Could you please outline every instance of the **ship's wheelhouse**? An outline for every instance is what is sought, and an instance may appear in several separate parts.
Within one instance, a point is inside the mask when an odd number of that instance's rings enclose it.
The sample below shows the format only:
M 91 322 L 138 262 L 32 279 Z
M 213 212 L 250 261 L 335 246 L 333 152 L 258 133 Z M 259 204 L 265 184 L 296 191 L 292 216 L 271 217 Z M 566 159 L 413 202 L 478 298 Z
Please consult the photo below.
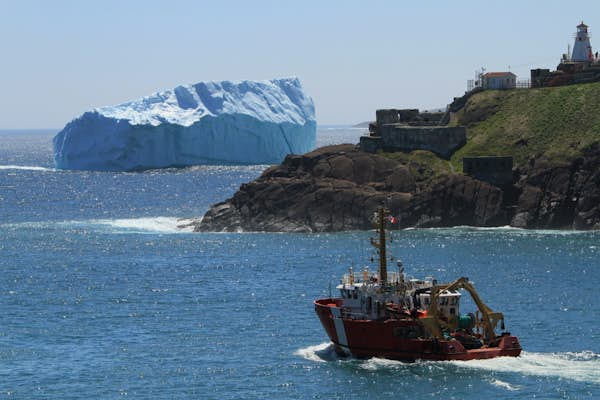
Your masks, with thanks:
M 446 290 L 440 293 L 439 298 L 438 305 L 439 313 L 447 318 L 453 317 L 457 317 L 460 313 L 460 301 L 461 293 L 457 290 Z M 417 296 L 420 306 L 425 310 L 429 309 L 430 304 L 430 293 L 429 291 L 421 293 Z

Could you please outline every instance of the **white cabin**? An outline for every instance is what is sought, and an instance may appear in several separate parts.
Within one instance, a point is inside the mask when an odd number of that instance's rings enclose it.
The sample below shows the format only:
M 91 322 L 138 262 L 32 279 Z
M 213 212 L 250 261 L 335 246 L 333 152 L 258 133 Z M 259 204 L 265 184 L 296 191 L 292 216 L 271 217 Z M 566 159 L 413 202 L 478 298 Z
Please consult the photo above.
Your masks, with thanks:
M 482 85 L 484 89 L 495 89 L 499 90 L 506 89 L 512 89 L 516 88 L 516 75 L 511 72 L 487 72 L 482 77 Z
M 378 318 L 389 304 L 395 304 L 402 307 L 407 311 L 414 310 L 425 311 L 429 309 L 430 301 L 430 289 L 438 283 L 432 276 L 424 279 L 408 279 L 403 272 L 388 272 L 388 283 L 393 290 L 381 292 L 378 274 L 370 272 L 368 268 L 362 271 L 356 274 L 351 268 L 348 274 L 344 275 L 340 284 L 336 287 L 339 291 L 347 316 L 354 319 L 371 318 Z M 456 317 L 460 314 L 460 299 L 461 295 L 458 290 L 444 291 L 439 294 L 438 305 L 439 313 L 447 318 Z

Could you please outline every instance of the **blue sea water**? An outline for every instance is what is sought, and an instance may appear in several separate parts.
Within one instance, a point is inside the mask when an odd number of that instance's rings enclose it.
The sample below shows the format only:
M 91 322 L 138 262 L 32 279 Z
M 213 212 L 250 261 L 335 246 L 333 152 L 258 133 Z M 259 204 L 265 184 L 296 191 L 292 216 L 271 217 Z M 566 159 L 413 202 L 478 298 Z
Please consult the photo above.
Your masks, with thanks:
M 0 398 L 30 399 L 37 398 L 86 399 L 94 398 L 309 399 L 496 398 L 501 399 L 600 398 L 600 233 L 467 228 L 407 230 L 396 233 L 390 249 L 414 276 L 434 275 L 442 281 L 468 275 L 490 306 L 505 313 L 508 329 L 519 337 L 524 350 L 522 357 L 463 362 L 418 362 L 411 364 L 379 359 L 363 360 L 336 358 L 313 309 L 313 299 L 324 296 L 351 264 L 362 266 L 370 260 L 369 232 L 349 232 L 332 234 L 194 233 L 178 230 L 178 219 L 202 215 L 212 203 L 225 199 L 243 183 L 256 178 L 266 166 L 204 167 L 132 173 L 69 172 L 52 169 L 51 132 L 0 132 Z M 355 141 L 361 130 L 338 127 L 319 127 L 319 144 Z

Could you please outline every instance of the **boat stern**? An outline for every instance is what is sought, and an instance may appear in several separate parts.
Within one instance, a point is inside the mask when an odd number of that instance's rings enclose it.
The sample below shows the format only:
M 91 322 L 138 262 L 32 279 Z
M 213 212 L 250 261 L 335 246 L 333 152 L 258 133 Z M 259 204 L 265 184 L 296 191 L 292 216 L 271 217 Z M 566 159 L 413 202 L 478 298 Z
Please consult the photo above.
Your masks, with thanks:
M 516 336 L 509 335 L 505 335 L 500 337 L 498 344 L 498 348 L 501 350 L 502 356 L 511 356 L 516 357 L 520 355 L 522 348 L 518 339 Z

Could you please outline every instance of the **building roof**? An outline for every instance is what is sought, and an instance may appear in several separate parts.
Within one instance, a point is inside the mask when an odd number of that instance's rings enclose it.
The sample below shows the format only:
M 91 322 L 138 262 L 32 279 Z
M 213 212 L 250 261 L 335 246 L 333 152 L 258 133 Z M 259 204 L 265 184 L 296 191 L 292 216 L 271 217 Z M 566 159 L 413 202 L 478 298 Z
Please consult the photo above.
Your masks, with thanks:
M 498 77 L 504 77 L 508 75 L 516 76 L 514 73 L 510 72 L 489 72 L 483 75 L 483 76 L 487 78 Z
M 589 27 L 582 21 L 580 25 L 576 26 L 579 27 L 587 27 L 585 28 Z

